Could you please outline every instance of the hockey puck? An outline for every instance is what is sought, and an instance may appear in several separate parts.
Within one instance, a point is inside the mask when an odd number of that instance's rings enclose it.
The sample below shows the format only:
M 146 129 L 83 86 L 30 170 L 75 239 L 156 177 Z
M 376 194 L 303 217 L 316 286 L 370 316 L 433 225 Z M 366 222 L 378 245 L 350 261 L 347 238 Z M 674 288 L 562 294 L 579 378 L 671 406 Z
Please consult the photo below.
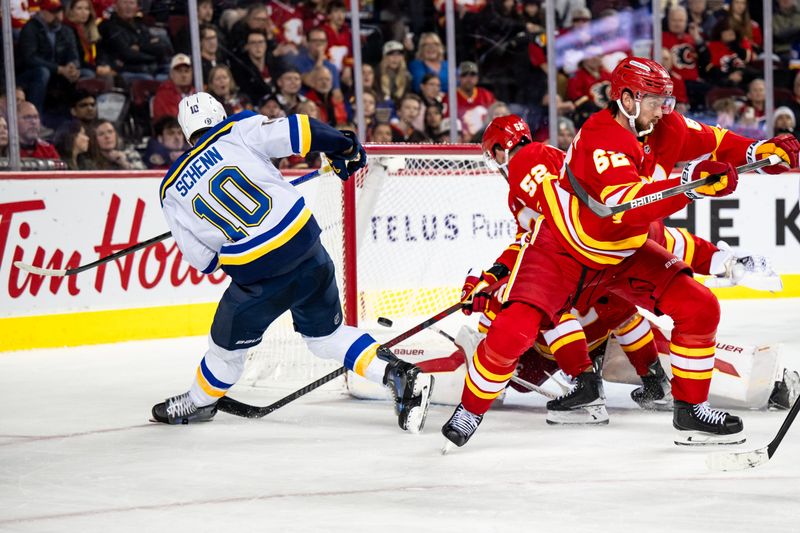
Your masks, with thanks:
M 379 325 L 387 327 L 391 327 L 393 326 L 393 322 L 389 319 L 384 317 L 378 317 L 377 321 Z

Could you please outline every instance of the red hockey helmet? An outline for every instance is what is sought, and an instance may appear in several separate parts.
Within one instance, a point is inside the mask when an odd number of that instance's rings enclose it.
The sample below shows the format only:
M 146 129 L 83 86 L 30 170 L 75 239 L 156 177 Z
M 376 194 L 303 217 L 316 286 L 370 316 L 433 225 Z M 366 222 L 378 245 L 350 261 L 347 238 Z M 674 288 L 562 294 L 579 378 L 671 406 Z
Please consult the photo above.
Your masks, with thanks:
M 505 150 L 511 150 L 518 144 L 523 141 L 528 143 L 532 142 L 532 136 L 529 127 L 521 117 L 511 114 L 493 119 L 486 128 L 482 137 L 481 145 L 484 152 L 493 155 L 493 151 L 496 145 Z
M 486 128 L 483 134 L 481 142 L 484 160 L 489 168 L 499 171 L 507 178 L 508 153 L 515 147 L 521 143 L 527 144 L 532 142 L 532 136 L 529 127 L 521 117 L 513 114 L 494 118 Z M 505 161 L 501 164 L 496 159 L 494 150 L 498 147 L 506 152 Z
M 612 100 L 617 100 L 622 97 L 623 90 L 627 89 L 631 91 L 635 100 L 640 100 L 646 95 L 669 97 L 673 96 L 673 83 L 667 69 L 651 59 L 638 57 L 629 57 L 622 60 L 613 71 L 611 77 L 611 87 L 610 96 Z

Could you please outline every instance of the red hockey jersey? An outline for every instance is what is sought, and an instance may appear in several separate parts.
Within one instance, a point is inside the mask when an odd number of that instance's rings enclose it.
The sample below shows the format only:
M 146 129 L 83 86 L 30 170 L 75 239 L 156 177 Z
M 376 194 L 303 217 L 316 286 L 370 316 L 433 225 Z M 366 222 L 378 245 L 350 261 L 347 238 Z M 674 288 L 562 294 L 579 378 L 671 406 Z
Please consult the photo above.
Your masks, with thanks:
M 745 163 L 746 149 L 753 141 L 722 129 L 698 123 L 675 112 L 663 117 L 652 134 L 640 140 L 615 120 L 610 111 L 604 110 L 589 118 L 573 141 L 567 153 L 565 161 L 587 192 L 600 201 L 612 205 L 643 197 L 680 184 L 680 179 L 667 177 L 677 163 L 705 156 L 731 162 L 737 165 Z M 619 263 L 636 251 L 646 240 L 650 223 L 662 219 L 683 208 L 690 200 L 684 195 L 678 195 L 607 218 L 598 217 L 575 197 L 563 169 L 560 180 L 546 179 L 540 184 L 543 212 L 567 251 L 579 261 L 591 268 L 601 269 Z

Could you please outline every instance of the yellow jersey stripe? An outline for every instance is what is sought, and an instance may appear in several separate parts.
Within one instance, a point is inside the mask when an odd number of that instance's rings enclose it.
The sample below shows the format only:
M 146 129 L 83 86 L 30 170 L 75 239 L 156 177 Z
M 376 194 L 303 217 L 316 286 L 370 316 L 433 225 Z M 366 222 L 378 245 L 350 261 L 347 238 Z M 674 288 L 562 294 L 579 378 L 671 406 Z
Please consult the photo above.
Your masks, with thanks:
M 380 345 L 376 343 L 370 347 L 357 359 L 354 369 L 357 374 L 361 376 L 366 376 L 366 369 L 372 362 L 375 358 L 377 353 L 377 349 Z
M 308 115 L 302 114 L 297 114 L 300 138 L 300 143 L 301 151 L 299 155 L 304 156 L 310 151 L 311 136 L 309 120 Z
M 274 238 L 267 241 L 243 254 L 231 255 L 220 253 L 219 258 L 220 264 L 229 265 L 241 265 L 249 263 L 284 245 L 287 242 L 302 229 L 311 217 L 312 213 L 308 208 L 304 208 L 294 222 L 290 225 L 280 234 Z

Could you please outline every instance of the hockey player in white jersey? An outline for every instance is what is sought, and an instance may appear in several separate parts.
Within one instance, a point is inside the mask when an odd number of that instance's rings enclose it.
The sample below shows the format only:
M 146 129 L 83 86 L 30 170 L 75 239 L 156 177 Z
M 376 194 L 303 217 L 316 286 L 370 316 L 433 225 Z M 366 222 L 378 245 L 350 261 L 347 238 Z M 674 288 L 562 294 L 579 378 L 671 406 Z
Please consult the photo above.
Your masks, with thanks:
M 271 159 L 316 151 L 325 152 L 336 175 L 344 180 L 366 164 L 366 153 L 354 134 L 339 131 L 303 114 L 273 120 L 246 110 L 227 118 L 222 105 L 209 94 L 203 92 L 183 98 L 179 105 L 178 120 L 191 147 L 172 166 L 161 184 L 160 194 L 164 215 L 185 260 L 206 274 L 220 268 L 230 276 L 231 283 L 220 300 L 209 335 L 209 348 L 199 365 L 189 391 L 153 406 L 152 415 L 157 422 L 183 424 L 209 420 L 216 414 L 216 403 L 241 376 L 248 349 L 260 342 L 267 327 L 285 311 L 291 311 L 295 328 L 316 356 L 337 361 L 364 378 L 389 386 L 395 397 L 395 409 L 401 429 L 416 432 L 423 429 L 434 378 L 413 365 L 397 358 L 366 332 L 344 325 L 333 263 L 319 240 L 320 229 L 304 200 L 271 163 Z

